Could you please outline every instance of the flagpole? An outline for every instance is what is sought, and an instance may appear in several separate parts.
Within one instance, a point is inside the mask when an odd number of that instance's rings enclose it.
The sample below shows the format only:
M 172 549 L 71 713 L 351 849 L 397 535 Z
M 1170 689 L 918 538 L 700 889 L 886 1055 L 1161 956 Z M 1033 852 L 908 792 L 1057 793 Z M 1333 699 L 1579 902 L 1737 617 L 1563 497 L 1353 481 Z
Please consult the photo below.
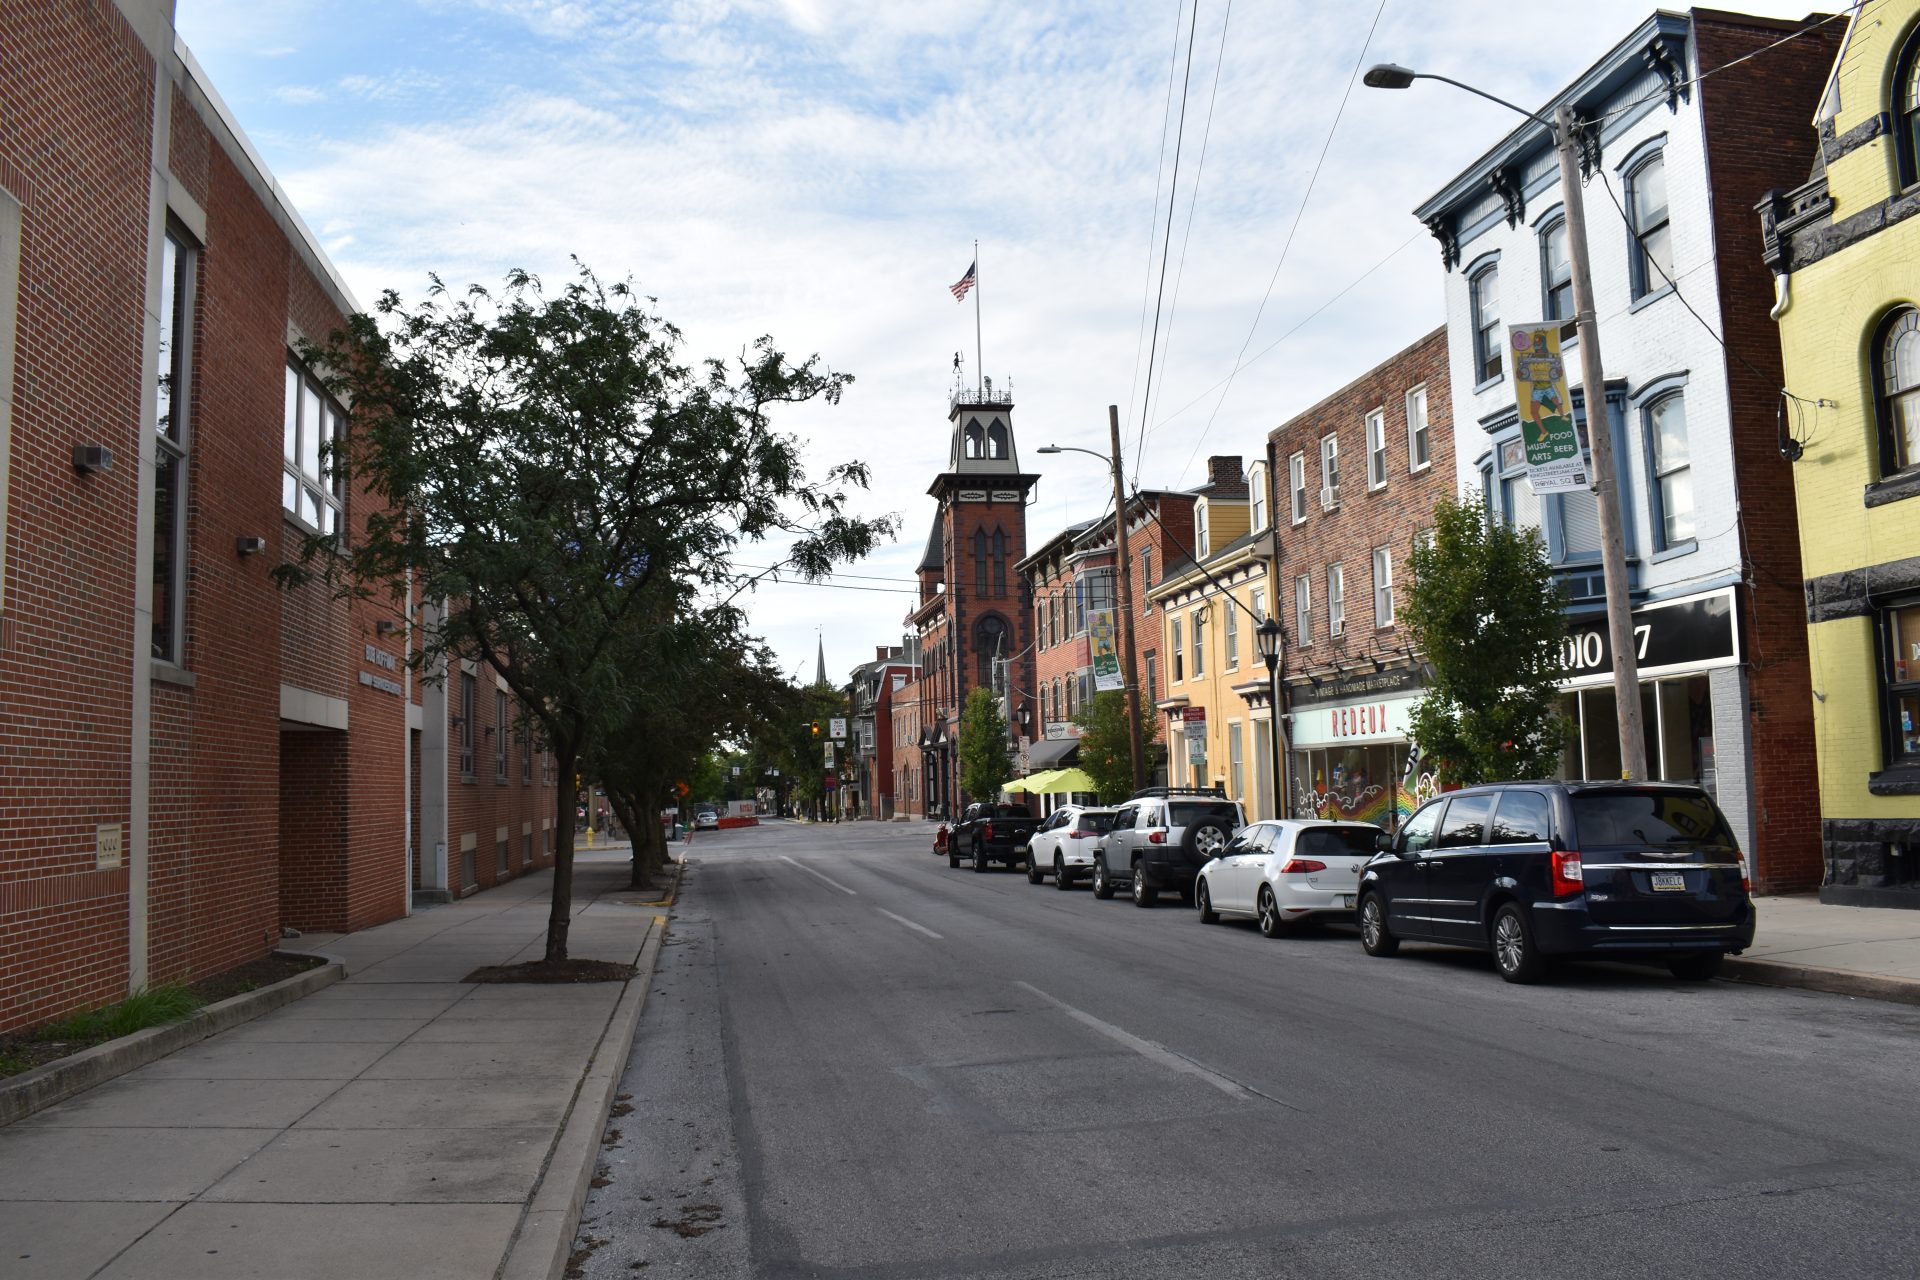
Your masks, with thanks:
M 975 244 L 974 261 L 975 281 L 973 290 L 976 300 L 976 358 L 977 394 L 984 400 L 984 368 L 981 341 L 980 297 L 981 289 L 980 284 L 978 244 L 977 238 Z

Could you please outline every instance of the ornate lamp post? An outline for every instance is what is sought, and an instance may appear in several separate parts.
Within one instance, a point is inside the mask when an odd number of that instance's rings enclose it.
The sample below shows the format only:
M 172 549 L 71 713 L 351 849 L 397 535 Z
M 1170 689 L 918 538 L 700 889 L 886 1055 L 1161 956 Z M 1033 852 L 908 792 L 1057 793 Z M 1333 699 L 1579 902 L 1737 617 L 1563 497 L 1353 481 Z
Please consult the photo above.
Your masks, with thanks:
M 1274 618 L 1268 617 L 1255 630 L 1258 652 L 1268 671 L 1271 723 L 1270 744 L 1271 782 L 1273 789 L 1276 817 L 1284 817 L 1286 813 L 1283 758 L 1284 744 L 1281 719 L 1281 701 L 1277 672 L 1281 649 L 1281 627 Z

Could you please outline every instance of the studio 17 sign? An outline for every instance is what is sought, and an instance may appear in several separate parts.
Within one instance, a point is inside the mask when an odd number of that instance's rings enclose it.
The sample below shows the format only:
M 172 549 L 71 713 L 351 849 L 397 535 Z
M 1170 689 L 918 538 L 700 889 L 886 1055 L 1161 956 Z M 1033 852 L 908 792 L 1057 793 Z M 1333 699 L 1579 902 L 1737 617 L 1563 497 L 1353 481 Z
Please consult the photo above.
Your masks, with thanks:
M 1633 611 L 1631 619 L 1638 669 L 1642 678 L 1737 664 L 1740 660 L 1734 594 L 1731 587 L 1713 592 L 1647 605 Z M 1613 659 L 1605 615 L 1596 615 L 1573 623 L 1563 644 L 1563 661 L 1569 683 L 1610 679 Z

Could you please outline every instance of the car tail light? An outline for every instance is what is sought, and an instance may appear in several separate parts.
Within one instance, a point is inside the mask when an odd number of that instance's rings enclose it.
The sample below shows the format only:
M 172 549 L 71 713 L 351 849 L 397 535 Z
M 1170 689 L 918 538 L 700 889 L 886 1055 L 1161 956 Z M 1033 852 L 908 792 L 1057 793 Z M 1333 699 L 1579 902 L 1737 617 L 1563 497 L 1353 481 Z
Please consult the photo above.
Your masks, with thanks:
M 1752 885 L 1749 864 L 1747 859 L 1743 853 L 1740 857 L 1741 876 L 1743 893 L 1750 897 L 1752 893 Z
M 1316 860 L 1299 858 L 1295 857 L 1288 860 L 1280 869 L 1282 874 L 1319 872 L 1326 870 L 1326 863 Z
M 1158 844 L 1163 844 L 1167 841 L 1165 832 L 1156 830 L 1149 833 L 1147 839 L 1149 843 Z
M 1081 839 L 1094 837 L 1097 833 L 1088 829 L 1075 828 L 1069 834 L 1069 838 Z
M 1563 897 L 1582 892 L 1585 888 L 1581 855 L 1578 851 L 1554 850 L 1551 855 L 1551 869 L 1552 891 L 1555 897 Z
M 989 840 L 993 839 L 993 829 L 990 821 L 983 826 L 982 834 L 984 839 Z

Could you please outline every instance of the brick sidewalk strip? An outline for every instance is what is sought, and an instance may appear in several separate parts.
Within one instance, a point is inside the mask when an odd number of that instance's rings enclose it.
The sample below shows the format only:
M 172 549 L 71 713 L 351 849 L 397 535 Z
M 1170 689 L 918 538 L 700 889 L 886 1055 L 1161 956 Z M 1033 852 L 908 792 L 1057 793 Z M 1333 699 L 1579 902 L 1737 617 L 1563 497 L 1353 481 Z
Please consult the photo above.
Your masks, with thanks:
M 646 965 L 631 983 L 568 986 L 470 985 L 459 980 L 477 966 L 537 959 L 543 952 L 551 873 L 542 873 L 351 936 L 308 936 L 299 945 L 343 960 L 347 979 L 279 1010 L 191 1046 L 0 1130 L 0 1231 L 8 1280 L 211 1280 L 268 1275 L 276 1280 L 359 1280 L 558 1276 L 572 1222 L 563 1222 L 590 1174 L 606 1109 L 630 1048 L 665 919 L 626 890 L 627 858 L 583 855 L 576 868 L 571 955 Z

